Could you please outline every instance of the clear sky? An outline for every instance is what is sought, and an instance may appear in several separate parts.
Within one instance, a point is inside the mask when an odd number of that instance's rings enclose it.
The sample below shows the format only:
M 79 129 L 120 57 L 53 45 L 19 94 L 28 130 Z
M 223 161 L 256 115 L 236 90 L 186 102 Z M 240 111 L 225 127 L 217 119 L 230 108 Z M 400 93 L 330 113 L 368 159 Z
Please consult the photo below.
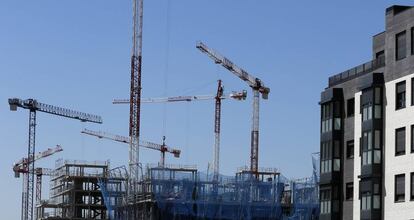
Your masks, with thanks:
M 153 0 L 144 2 L 143 77 L 143 97 L 157 97 L 169 95 L 215 94 L 216 80 L 222 78 L 226 91 L 247 89 L 251 98 L 251 91 L 245 84 L 226 70 L 212 63 L 210 59 L 195 48 L 196 42 L 200 40 L 219 51 L 252 74 L 260 78 L 271 90 L 269 100 L 261 102 L 259 167 L 278 167 L 286 177 L 303 177 L 311 175 L 311 153 L 319 150 L 319 98 L 329 76 L 367 61 L 371 59 L 371 37 L 384 30 L 385 8 L 394 4 L 412 4 L 412 1 L 356 0 L 341 1 L 319 0 L 286 1 L 194 0 Z M 55 159 L 110 160 L 113 166 L 126 165 L 128 156 L 127 145 L 83 136 L 79 133 L 84 127 L 125 135 L 128 131 L 128 106 L 116 106 L 111 103 L 112 98 L 128 98 L 129 91 L 132 11 L 130 1 L 85 0 L 51 0 L 23 1 L 1 0 L 0 5 L 0 138 L 1 145 L 0 162 L 0 210 L 3 219 L 18 219 L 20 215 L 21 180 L 13 177 L 12 164 L 27 154 L 28 111 L 9 112 L 8 97 L 35 98 L 42 102 L 101 115 L 105 121 L 103 125 L 87 124 L 42 113 L 38 113 L 36 144 L 36 152 L 58 144 L 63 146 L 64 152 L 39 162 L 39 166 L 53 168 Z M 166 106 L 166 129 L 163 129 L 163 104 L 142 105 L 142 138 L 158 143 L 165 132 L 168 144 L 177 146 L 183 151 L 180 160 L 167 155 L 167 163 L 182 164 L 197 164 L 200 170 L 206 170 L 208 161 L 212 161 L 214 101 L 174 104 Z M 237 168 L 249 164 L 251 115 L 251 99 L 242 102 L 223 101 L 222 118 L 221 168 L 224 174 L 233 175 Z M 157 163 L 160 153 L 143 149 L 139 157 L 143 163 Z

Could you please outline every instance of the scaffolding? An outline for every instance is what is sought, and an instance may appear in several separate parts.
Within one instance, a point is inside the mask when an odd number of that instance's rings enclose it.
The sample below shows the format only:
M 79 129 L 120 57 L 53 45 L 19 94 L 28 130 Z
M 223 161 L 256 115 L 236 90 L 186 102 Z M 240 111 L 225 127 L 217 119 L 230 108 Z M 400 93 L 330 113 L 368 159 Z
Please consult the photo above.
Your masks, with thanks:
M 50 199 L 42 201 L 37 207 L 39 215 L 38 220 L 87 219 L 123 220 L 150 219 L 174 219 L 178 220 L 197 219 L 235 219 L 311 220 L 318 219 L 319 211 L 319 200 L 318 175 L 313 175 L 306 179 L 290 180 L 282 175 L 277 169 L 268 169 L 260 168 L 257 172 L 253 172 L 247 167 L 239 168 L 234 176 L 222 176 L 217 180 L 208 178 L 208 173 L 199 172 L 196 166 L 180 165 L 166 165 L 162 167 L 158 165 L 146 165 L 142 172 L 141 181 L 136 183 L 135 188 L 139 190 L 134 194 L 127 194 L 127 183 L 129 178 L 127 168 L 123 166 L 110 169 L 109 162 L 61 161 L 58 161 L 51 180 Z M 313 162 L 314 166 L 314 171 L 318 169 L 319 159 L 315 157 Z
M 100 179 L 105 179 L 108 172 L 109 162 L 100 162 L 98 161 L 90 162 L 75 160 L 56 160 L 56 167 L 50 180 L 50 198 L 47 200 L 42 200 L 36 207 L 38 215 L 35 219 L 42 220 L 63 220 L 70 219 L 74 220 L 83 219 L 108 219 L 103 197 L 101 192 L 101 188 L 98 183 Z
M 287 219 L 317 219 L 319 214 L 318 185 L 313 176 L 305 179 L 290 181 L 284 177 L 275 169 L 260 169 L 256 173 L 247 168 L 240 168 L 234 177 L 222 178 L 218 181 L 211 181 L 202 174 L 198 172 L 195 166 L 172 166 L 166 165 L 165 167 L 151 166 L 146 166 L 144 180 L 140 184 L 141 192 L 136 194 L 134 198 L 112 200 L 120 202 L 108 208 L 115 214 L 110 214 L 111 219 L 175 219 L 179 220 L 194 219 L 273 219 L 278 220 Z M 103 192 L 107 196 L 115 195 L 108 186 Z M 112 177 L 108 177 L 110 182 Z

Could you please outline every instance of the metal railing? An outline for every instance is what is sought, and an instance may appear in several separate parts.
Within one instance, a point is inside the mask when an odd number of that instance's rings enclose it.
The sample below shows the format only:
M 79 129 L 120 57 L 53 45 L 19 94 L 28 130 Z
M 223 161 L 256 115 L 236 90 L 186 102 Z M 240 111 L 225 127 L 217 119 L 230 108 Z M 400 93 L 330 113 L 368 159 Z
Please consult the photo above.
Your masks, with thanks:
M 373 71 L 377 69 L 385 66 L 385 57 L 380 57 L 380 58 L 370 61 L 355 67 L 343 72 L 330 77 L 329 78 L 329 86 L 331 87 L 360 76 Z

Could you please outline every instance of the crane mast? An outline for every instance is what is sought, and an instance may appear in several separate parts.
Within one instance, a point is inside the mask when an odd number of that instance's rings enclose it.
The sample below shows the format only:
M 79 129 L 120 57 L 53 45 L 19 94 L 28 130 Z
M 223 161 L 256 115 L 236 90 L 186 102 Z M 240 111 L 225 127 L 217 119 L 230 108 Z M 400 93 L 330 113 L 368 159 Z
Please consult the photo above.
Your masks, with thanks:
M 101 117 L 96 115 L 84 113 L 42 103 L 34 99 L 28 99 L 24 100 L 17 98 L 9 98 L 8 101 L 11 111 L 16 111 L 18 107 L 30 110 L 29 111 L 29 126 L 28 149 L 28 156 L 27 156 L 29 163 L 27 164 L 28 172 L 24 176 L 24 180 L 26 183 L 23 190 L 22 203 L 22 220 L 33 220 L 33 208 L 34 180 L 34 166 L 35 151 L 36 117 L 36 113 L 37 111 L 55 115 L 68 118 L 75 119 L 85 122 L 102 123 Z
M 219 64 L 247 83 L 252 89 L 253 93 L 253 106 L 252 119 L 251 140 L 250 171 L 256 175 L 258 170 L 259 142 L 259 103 L 260 99 L 258 94 L 261 93 L 263 99 L 268 99 L 268 95 L 271 90 L 263 84 L 260 79 L 253 76 L 241 68 L 236 65 L 231 61 L 217 52 L 208 47 L 204 44 L 202 42 L 198 42 L 196 46 L 200 51 L 206 54 L 217 64 Z
M 215 135 L 213 165 L 214 163 L 213 170 L 213 181 L 217 182 L 219 178 L 219 166 L 220 146 L 220 137 L 221 117 L 221 96 L 222 98 L 224 88 L 223 88 L 221 80 L 218 80 L 218 84 L 217 93 L 215 99 L 215 118 L 214 131 Z
M 129 156 L 129 171 L 130 175 L 128 192 L 133 194 L 135 191 L 134 182 L 138 181 L 139 175 L 139 145 L 140 123 L 140 110 L 141 88 L 141 80 L 142 58 L 142 37 L 143 15 L 143 0 L 133 0 L 133 32 L 132 45 L 131 68 L 130 103 L 130 109 L 129 132 L 130 139 Z

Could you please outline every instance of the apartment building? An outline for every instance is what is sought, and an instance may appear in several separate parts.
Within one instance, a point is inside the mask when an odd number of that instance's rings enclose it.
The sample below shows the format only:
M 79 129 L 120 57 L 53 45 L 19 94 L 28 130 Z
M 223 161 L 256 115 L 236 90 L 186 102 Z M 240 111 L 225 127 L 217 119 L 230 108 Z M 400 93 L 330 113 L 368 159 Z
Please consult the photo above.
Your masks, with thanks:
M 320 220 L 337 219 L 414 219 L 414 7 L 395 5 L 386 9 L 385 18 L 385 31 L 373 36 L 372 51 L 372 60 L 330 77 L 328 87 L 322 90 L 320 104 L 321 110 L 320 145 L 321 160 L 320 183 Z

